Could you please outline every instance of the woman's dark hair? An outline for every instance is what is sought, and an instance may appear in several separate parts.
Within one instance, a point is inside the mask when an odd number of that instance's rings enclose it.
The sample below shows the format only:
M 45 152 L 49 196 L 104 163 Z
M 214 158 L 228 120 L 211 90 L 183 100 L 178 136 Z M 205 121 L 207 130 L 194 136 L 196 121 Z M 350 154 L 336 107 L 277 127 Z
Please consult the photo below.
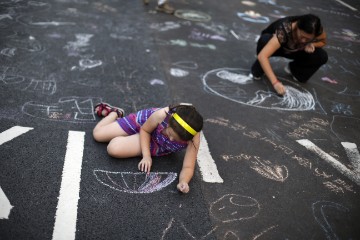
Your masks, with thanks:
M 174 104 L 169 106 L 169 110 L 170 109 L 169 113 L 176 113 L 192 128 L 197 132 L 201 132 L 203 125 L 203 118 L 198 112 L 194 106 L 190 104 L 183 104 L 179 103 L 181 104 Z M 178 135 L 183 141 L 187 141 L 192 140 L 194 136 L 185 129 L 172 117 L 170 117 L 169 121 L 169 125 Z
M 312 14 L 305 14 L 307 15 L 298 16 L 297 19 L 297 25 L 299 29 L 309 34 L 313 34 L 316 36 L 322 35 L 323 29 L 320 18 Z

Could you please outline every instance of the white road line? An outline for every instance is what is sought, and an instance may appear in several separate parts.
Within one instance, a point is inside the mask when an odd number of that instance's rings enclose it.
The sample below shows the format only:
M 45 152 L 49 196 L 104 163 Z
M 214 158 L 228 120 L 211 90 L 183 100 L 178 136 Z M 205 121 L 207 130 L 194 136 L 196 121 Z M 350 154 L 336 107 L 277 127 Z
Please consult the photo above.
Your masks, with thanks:
M 84 140 L 85 132 L 69 131 L 67 147 L 62 175 L 62 179 L 59 197 L 55 219 L 55 223 L 53 233 L 53 239 L 75 240 L 77 214 L 80 186 L 82 163 L 84 144 Z
M 346 3 L 340 0 L 334 0 L 341 4 L 345 6 L 354 11 L 357 11 L 357 9 Z
M 8 219 L 10 212 L 13 207 L 10 203 L 10 202 L 1 188 L 0 186 L 0 219 Z
M 306 139 L 301 139 L 303 140 L 297 140 L 298 143 L 302 145 L 309 150 L 316 154 L 335 168 L 347 177 L 353 181 L 360 186 L 360 173 L 357 171 L 353 171 L 349 169 L 348 168 L 333 157 L 325 152 L 310 141 Z M 346 150 L 348 151 L 349 144 L 344 144 L 347 146 Z M 354 166 L 355 168 L 356 170 L 356 166 Z
M 354 168 L 354 171 L 360 174 L 360 154 L 358 150 L 357 145 L 354 143 L 344 142 L 340 143 L 342 144 L 345 150 L 350 161 Z
M 15 126 L 1 133 L 0 134 L 0 145 L 9 141 L 29 131 L 33 129 L 34 128 L 27 127 Z
M 200 145 L 197 158 L 197 162 L 204 182 L 217 183 L 223 183 L 223 179 L 220 176 L 218 172 L 216 164 L 210 153 L 206 139 L 202 131 L 201 132 L 200 141 Z

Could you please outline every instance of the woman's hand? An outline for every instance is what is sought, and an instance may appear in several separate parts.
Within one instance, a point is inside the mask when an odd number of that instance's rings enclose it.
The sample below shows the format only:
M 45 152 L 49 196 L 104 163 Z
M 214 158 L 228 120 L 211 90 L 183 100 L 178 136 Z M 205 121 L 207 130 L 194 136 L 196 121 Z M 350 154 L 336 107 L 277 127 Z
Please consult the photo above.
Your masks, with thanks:
M 304 51 L 305 49 L 305 52 L 309 53 L 313 53 L 315 50 L 315 46 L 311 43 L 310 43 L 306 45 Z
M 138 167 L 139 170 L 143 172 L 149 173 L 152 165 L 152 159 L 149 155 L 148 157 L 143 157 L 143 159 L 139 162 Z
M 286 90 L 286 89 L 280 81 L 277 81 L 273 86 L 276 91 L 279 95 L 284 95 Z
M 180 182 L 177 186 L 177 188 L 180 192 L 184 193 L 188 193 L 190 189 L 188 183 L 184 182 Z

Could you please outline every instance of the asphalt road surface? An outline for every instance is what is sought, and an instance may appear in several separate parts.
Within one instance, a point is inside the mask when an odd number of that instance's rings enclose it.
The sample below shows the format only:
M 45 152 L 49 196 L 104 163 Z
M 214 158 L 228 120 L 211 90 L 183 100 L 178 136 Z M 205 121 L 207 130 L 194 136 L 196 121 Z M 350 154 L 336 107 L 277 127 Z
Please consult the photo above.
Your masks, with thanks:
M 282 0 L 226 1 L 200 1 L 174 0 L 170 2 L 177 10 L 173 16 L 155 12 L 156 1 L 144 6 L 141 0 L 113 0 L 101 1 L 79 0 L 26 1 L 20 0 L 2 0 L 0 7 L 0 239 L 181 239 L 258 239 L 360 239 L 360 153 L 360 84 L 359 80 L 360 4 L 354 0 L 286 1 Z M 176 188 L 184 152 L 154 159 L 151 175 L 147 176 L 137 170 L 138 158 L 118 160 L 107 156 L 106 145 L 93 141 L 92 130 L 100 119 L 92 113 L 94 105 L 100 100 L 121 107 L 128 113 L 150 107 L 162 107 L 175 102 L 191 102 L 199 109 L 205 120 L 197 166 L 188 194 L 180 194 Z M 309 12 L 319 15 L 328 35 L 328 43 L 325 48 L 330 60 L 305 84 L 296 83 L 283 69 L 289 61 L 279 58 L 271 59 L 274 70 L 289 91 L 284 97 L 277 96 L 266 78 L 256 82 L 248 78 L 249 69 L 255 58 L 256 38 L 269 23 L 283 16 L 304 14 Z

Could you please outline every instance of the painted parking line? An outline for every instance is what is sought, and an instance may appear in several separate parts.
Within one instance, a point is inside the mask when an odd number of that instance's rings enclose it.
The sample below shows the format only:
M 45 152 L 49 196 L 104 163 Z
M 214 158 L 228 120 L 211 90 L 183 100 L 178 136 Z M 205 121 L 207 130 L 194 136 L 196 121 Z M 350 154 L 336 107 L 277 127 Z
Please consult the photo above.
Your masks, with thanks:
M 13 207 L 10 203 L 10 202 L 3 191 L 1 187 L 0 188 L 0 219 L 8 219 L 10 212 Z
M 197 162 L 204 182 L 215 183 L 223 183 L 223 180 L 219 174 L 217 168 L 216 164 L 210 153 L 207 141 L 202 131 L 201 132 L 200 141 L 200 145 L 197 158 Z
M 1 133 L 0 134 L 0 145 L 1 145 L 29 131 L 33 129 L 34 128 L 27 127 L 15 126 Z
M 341 142 L 344 147 L 350 160 L 352 165 L 353 165 L 353 170 L 348 168 L 343 164 L 327 153 L 325 152 L 309 140 L 307 139 L 303 139 L 301 140 L 297 140 L 297 142 L 306 148 L 310 151 L 316 154 L 321 158 L 327 162 L 336 169 L 351 180 L 353 181 L 360 186 L 360 175 L 359 168 L 356 164 L 360 162 L 359 157 L 360 159 L 359 153 L 357 149 L 356 144 L 345 142 Z
M 1 133 L 0 134 L 0 145 L 1 145 L 33 129 L 34 128 L 27 127 L 15 126 Z M 0 219 L 8 219 L 9 217 L 10 212 L 13 207 L 10 203 L 10 201 L 9 200 L 0 186 Z
M 64 164 L 58 204 L 55 218 L 55 222 L 52 239 L 61 240 L 59 239 L 70 240 L 75 239 L 77 216 L 77 212 L 79 196 L 81 175 L 82 164 L 84 145 L 84 140 L 85 132 L 69 131 L 67 147 Z

